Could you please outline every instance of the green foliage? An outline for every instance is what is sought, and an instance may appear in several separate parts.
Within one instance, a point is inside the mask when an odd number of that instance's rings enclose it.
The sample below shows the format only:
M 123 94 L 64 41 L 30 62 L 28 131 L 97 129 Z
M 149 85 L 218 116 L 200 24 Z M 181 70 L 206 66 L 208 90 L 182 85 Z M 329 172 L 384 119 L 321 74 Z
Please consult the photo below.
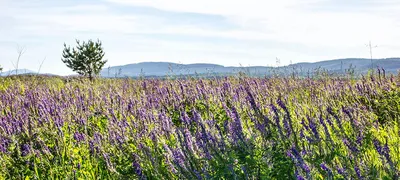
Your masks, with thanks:
M 378 122 L 382 124 L 389 123 L 395 121 L 399 122 L 400 124 L 400 92 L 399 90 L 395 90 L 393 91 L 385 91 L 378 95 L 377 95 L 370 97 L 370 101 L 365 101 L 365 97 L 361 97 L 366 103 L 370 103 L 369 105 L 378 118 Z
M 396 179 L 400 168 L 399 125 L 400 90 L 395 81 L 400 79 L 377 78 L 373 76 L 362 79 L 350 79 L 331 78 L 324 73 L 313 79 L 274 78 L 270 79 L 249 78 L 244 75 L 222 79 L 157 80 L 101 79 L 89 86 L 86 79 L 40 78 L 33 82 L 28 78 L 0 78 L 0 179 L 297 179 L 357 179 L 360 174 L 365 179 Z M 29 145 L 30 151 L 24 150 L 24 145 Z M 360 168 L 359 174 L 354 167 Z M 380 142 L 381 148 L 376 147 Z
M 101 43 L 98 39 L 97 42 L 90 40 L 87 42 L 83 41 L 82 43 L 78 40 L 76 40 L 77 46 L 72 49 L 64 43 L 64 48 L 62 56 L 62 62 L 66 64 L 69 68 L 81 75 L 87 76 L 91 81 L 94 76 L 99 74 L 102 68 L 108 60 L 103 60 L 105 54 Z

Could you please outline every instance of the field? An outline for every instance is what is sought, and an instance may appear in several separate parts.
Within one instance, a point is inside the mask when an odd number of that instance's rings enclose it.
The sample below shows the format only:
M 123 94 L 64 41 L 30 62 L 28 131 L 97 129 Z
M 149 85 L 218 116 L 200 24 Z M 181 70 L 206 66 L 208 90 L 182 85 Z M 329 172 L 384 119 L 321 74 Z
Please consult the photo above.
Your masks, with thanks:
M 67 80 L 55 77 L 14 77 L 0 78 L 0 179 L 279 179 L 398 179 L 400 167 L 400 75 L 387 76 L 380 72 L 359 78 L 343 77 L 318 77 L 311 78 L 289 77 L 253 78 L 241 76 L 213 79 L 133 79 L 98 79 L 94 82 L 81 79 Z

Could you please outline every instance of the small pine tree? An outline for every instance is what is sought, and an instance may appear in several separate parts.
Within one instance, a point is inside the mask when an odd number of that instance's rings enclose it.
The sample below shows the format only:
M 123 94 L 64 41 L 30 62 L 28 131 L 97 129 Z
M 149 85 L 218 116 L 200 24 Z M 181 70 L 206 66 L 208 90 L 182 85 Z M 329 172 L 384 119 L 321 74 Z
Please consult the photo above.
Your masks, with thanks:
M 99 74 L 102 68 L 108 60 L 102 60 L 105 54 L 102 47 L 102 43 L 98 40 L 94 43 L 91 39 L 87 42 L 83 41 L 81 44 L 79 40 L 76 40 L 77 46 L 71 50 L 71 48 L 64 43 L 64 48 L 61 61 L 66 64 L 69 68 L 81 75 L 88 77 L 92 81 L 94 77 Z
M 1 73 L 3 69 L 1 65 L 0 66 L 0 73 Z

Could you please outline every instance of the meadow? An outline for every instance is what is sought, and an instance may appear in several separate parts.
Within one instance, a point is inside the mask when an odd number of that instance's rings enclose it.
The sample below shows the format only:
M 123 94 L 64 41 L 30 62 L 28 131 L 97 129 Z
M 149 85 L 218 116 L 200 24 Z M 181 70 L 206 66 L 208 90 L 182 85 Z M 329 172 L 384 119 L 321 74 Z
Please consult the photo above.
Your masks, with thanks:
M 180 79 L 97 79 L 93 82 L 83 79 L 68 80 L 57 77 L 0 77 L 0 179 L 279 179 L 398 179 L 400 174 L 400 75 L 386 75 L 379 69 L 374 75 L 366 75 L 360 78 L 344 77 L 279 77 L 257 78 L 242 76 L 201 79 L 192 78 Z

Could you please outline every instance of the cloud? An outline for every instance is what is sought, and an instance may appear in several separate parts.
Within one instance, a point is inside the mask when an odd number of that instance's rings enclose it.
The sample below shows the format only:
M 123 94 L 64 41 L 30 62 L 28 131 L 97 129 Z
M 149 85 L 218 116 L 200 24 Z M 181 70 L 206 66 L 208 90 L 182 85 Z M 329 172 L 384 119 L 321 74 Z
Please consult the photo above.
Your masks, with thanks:
M 377 12 L 381 13 L 389 11 L 399 9 L 400 5 L 398 0 L 354 0 L 350 1 L 346 0 L 325 0 L 323 1 L 316 2 L 305 5 L 303 6 L 309 10 L 322 11 L 345 12 L 364 12 L 375 13 Z
M 230 65 L 237 65 L 244 62 L 254 65 L 274 64 L 276 56 L 281 58 L 283 65 L 290 62 L 309 61 L 347 57 L 368 57 L 368 49 L 363 45 L 370 40 L 380 46 L 374 50 L 374 57 L 384 57 L 397 56 L 398 43 L 400 28 L 400 12 L 396 11 L 400 4 L 397 0 L 357 0 L 353 1 L 335 0 L 288 0 L 274 1 L 256 0 L 240 1 L 236 0 L 200 1 L 174 0 L 165 1 L 161 0 L 108 0 L 96 1 L 92 0 L 76 1 L 59 0 L 23 1 L 0 0 L 0 23 L 5 26 L 0 26 L 0 50 L 7 60 L 0 59 L 0 63 L 8 68 L 12 68 L 9 62 L 16 55 L 12 48 L 18 43 L 28 47 L 25 59 L 36 59 L 32 62 L 22 61 L 27 68 L 47 56 L 47 60 L 43 69 L 55 73 L 66 74 L 71 73 L 59 60 L 62 49 L 62 43 L 73 44 L 75 38 L 81 39 L 100 38 L 105 46 L 110 65 L 126 64 L 141 61 L 170 61 L 187 63 L 202 61 Z
M 168 1 L 158 0 L 149 1 L 145 0 L 132 1 L 126 0 L 108 0 L 109 2 L 135 6 L 143 6 L 156 8 L 170 11 L 200 13 L 207 14 L 222 15 L 241 28 L 219 31 L 201 29 L 194 27 L 182 27 L 178 26 L 170 27 L 161 30 L 166 33 L 188 34 L 209 36 L 226 37 L 248 40 L 254 40 L 256 39 L 298 43 L 304 43 L 314 47 L 319 46 L 336 47 L 340 46 L 347 47 L 357 44 L 363 43 L 369 40 L 378 41 L 384 44 L 394 44 L 400 29 L 400 25 L 396 16 L 389 16 L 389 11 L 393 14 L 400 15 L 400 13 L 388 7 L 398 7 L 400 3 L 393 0 L 379 1 L 375 1 L 369 0 L 365 1 L 357 0 L 353 1 L 313 0 L 302 1 L 294 0 L 272 1 L 255 0 L 245 1 L 226 0 L 214 1 L 210 0 L 200 1 L 172 0 Z M 331 11 L 324 11 L 323 9 L 328 7 L 341 8 L 346 8 L 353 9 L 355 12 Z M 357 10 L 362 9 L 375 8 L 381 8 L 374 14 L 370 14 L 368 10 Z
M 148 0 L 138 0 L 134 1 L 126 0 L 107 0 L 110 2 L 136 6 L 146 6 L 171 11 L 187 12 L 191 12 L 205 14 L 209 14 L 229 16 L 236 16 L 259 17 L 268 14 L 272 15 L 277 13 L 278 14 L 285 13 L 288 7 L 298 4 L 301 4 L 300 1 L 290 0 L 273 1 L 253 0 L 244 1 L 232 0 L 221 0 L 217 1 L 209 0 L 197 1 L 175 0 L 168 1 L 158 0 L 146 1 Z M 314 2 L 314 0 L 306 0 L 301 3 Z

